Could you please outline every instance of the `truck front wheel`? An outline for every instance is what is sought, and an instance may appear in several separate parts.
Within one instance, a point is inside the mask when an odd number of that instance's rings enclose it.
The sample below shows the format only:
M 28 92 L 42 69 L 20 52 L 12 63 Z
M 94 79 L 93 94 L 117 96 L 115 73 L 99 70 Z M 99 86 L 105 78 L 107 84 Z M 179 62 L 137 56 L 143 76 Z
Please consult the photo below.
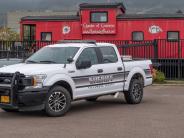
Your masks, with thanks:
M 130 84 L 129 90 L 130 91 L 124 92 L 125 99 L 128 104 L 138 104 L 142 101 L 143 95 L 143 85 L 142 81 L 137 79 L 133 79 Z
M 46 99 L 45 106 L 45 110 L 48 116 L 54 117 L 63 116 L 69 109 L 71 105 L 71 98 L 70 94 L 68 90 L 61 86 L 56 86 L 52 88 L 49 92 Z

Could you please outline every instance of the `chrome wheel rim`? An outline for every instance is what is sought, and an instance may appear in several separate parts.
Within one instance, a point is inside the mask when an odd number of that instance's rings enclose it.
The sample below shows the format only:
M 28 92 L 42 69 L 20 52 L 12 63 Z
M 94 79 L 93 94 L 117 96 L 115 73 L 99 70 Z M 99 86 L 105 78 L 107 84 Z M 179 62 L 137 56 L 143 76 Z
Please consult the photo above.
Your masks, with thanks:
M 66 96 L 61 92 L 55 92 L 51 94 L 48 101 L 49 106 L 51 110 L 55 112 L 59 112 L 63 110 L 66 106 Z
M 133 95 L 135 100 L 140 100 L 142 91 L 141 86 L 139 84 L 135 84 L 133 87 L 132 92 Z

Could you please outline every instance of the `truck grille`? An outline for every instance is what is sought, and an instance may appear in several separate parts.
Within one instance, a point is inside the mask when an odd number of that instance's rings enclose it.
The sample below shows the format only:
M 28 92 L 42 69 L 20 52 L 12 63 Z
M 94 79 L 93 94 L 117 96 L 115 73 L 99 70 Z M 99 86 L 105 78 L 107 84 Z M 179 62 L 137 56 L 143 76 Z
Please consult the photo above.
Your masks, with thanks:
M 11 84 L 13 77 L 14 74 L 8 73 L 0 73 L 0 96 L 11 96 L 10 89 Z M 8 87 L 10 88 L 7 88 Z
M 11 84 L 13 77 L 14 74 L 10 73 L 0 73 L 0 84 Z
M 0 73 L 0 104 L 16 104 L 15 102 L 16 96 L 16 92 L 17 94 L 18 90 L 23 89 L 23 88 L 22 84 L 21 86 L 22 78 L 26 77 L 24 75 L 19 73 L 20 72 L 15 72 L 17 73 Z
M 11 87 L 10 86 L 12 85 L 12 81 L 14 81 L 16 81 L 12 79 L 14 78 L 15 80 L 14 76 L 15 76 L 15 73 L 0 73 L 0 87 L 7 86 Z M 18 74 L 20 75 L 16 76 L 16 80 L 17 81 L 16 85 L 19 86 L 17 85 L 21 85 L 22 81 L 21 82 L 22 78 L 26 77 L 22 74 Z

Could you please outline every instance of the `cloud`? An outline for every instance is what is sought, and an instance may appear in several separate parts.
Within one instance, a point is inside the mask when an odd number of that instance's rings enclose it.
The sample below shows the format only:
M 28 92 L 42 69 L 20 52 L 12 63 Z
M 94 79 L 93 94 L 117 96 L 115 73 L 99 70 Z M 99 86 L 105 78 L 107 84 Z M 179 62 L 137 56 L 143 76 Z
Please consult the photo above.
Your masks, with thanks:
M 0 12 L 5 12 L 15 10 L 59 10 L 70 10 L 77 9 L 77 5 L 80 3 L 105 2 L 109 2 L 107 1 L 113 2 L 115 1 L 122 2 L 122 0 L 78 0 L 0 0 Z M 147 0 L 124 0 L 124 2 L 129 12 L 136 11 L 140 12 L 143 11 L 143 13 L 147 12 L 151 12 L 155 9 L 159 11 L 167 11 L 172 12 L 177 10 L 178 9 L 183 9 L 184 1 L 182 0 L 153 0 L 155 1 Z M 162 5 L 162 6 L 160 9 L 159 6 Z

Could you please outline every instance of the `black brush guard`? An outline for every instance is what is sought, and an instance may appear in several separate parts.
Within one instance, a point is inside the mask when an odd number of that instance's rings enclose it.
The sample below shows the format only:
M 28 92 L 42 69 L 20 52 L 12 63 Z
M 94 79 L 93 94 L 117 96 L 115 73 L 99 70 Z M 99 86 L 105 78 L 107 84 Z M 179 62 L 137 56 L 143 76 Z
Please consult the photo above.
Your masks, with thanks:
M 33 86 L 33 77 L 26 77 L 25 75 L 18 72 L 14 73 L 0 73 L 0 96 L 9 96 L 10 98 L 10 102 L 8 103 L 4 103 L 0 101 L 0 108 L 9 109 L 16 109 L 20 111 L 28 111 L 43 110 L 45 106 L 44 102 L 48 92 L 50 88 L 49 86 L 41 88 L 31 88 L 25 89 L 26 86 Z
M 18 72 L 12 74 L 8 74 L 8 77 L 7 78 L 5 74 L 5 77 L 1 77 L 1 73 L 0 76 L 1 80 L 3 78 L 4 80 L 7 79 L 10 81 L 10 84 L 6 84 L 0 83 L 0 96 L 9 96 L 10 98 L 10 102 L 8 103 L 2 103 L 0 100 L 0 104 L 3 109 L 3 105 L 4 106 L 7 108 L 18 108 L 17 103 L 18 105 L 17 100 L 17 94 L 20 88 L 20 81 L 23 76 L 24 78 L 24 75 L 23 75 Z

